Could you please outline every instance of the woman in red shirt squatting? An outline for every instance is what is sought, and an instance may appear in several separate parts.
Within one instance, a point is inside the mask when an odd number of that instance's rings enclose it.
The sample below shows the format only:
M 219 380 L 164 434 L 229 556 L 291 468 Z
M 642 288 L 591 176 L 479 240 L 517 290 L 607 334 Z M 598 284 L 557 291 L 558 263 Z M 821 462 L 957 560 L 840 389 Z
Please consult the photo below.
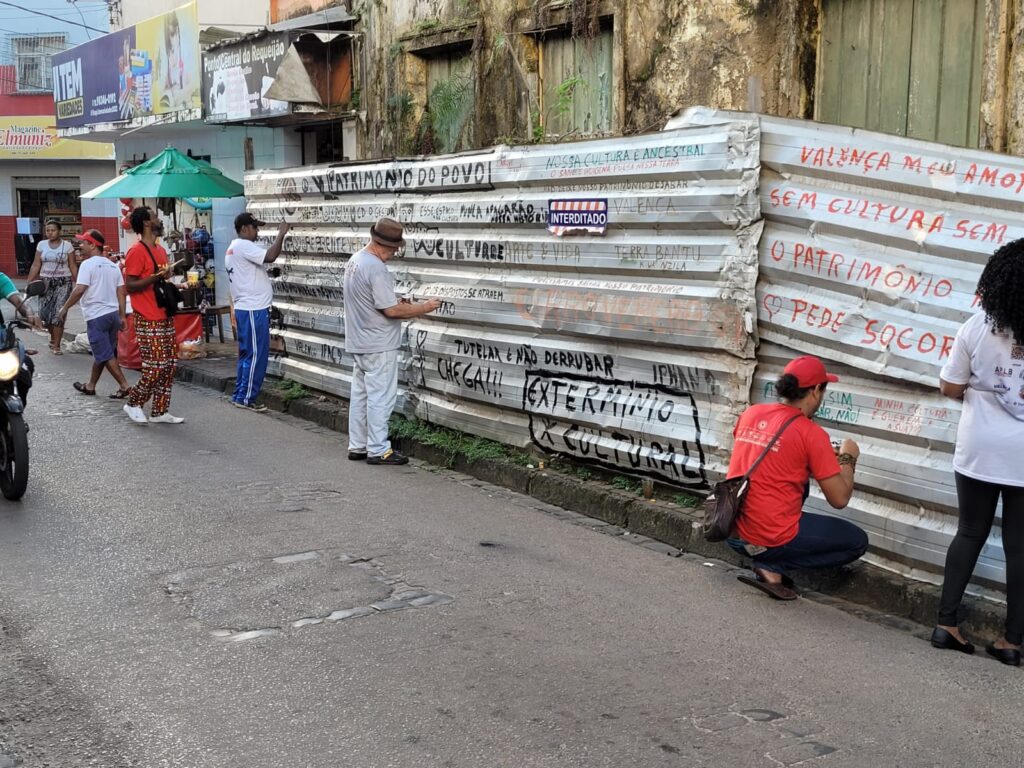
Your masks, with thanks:
M 726 541 L 734 550 L 751 558 L 754 578 L 743 576 L 739 579 L 782 601 L 798 597 L 786 572 L 792 569 L 838 567 L 859 559 L 868 548 L 868 537 L 860 528 L 846 520 L 802 511 L 812 477 L 817 481 L 827 502 L 835 509 L 845 508 L 851 499 L 859 448 L 853 440 L 844 439 L 837 455 L 825 430 L 811 420 L 823 402 L 828 384 L 839 381 L 816 356 L 802 356 L 788 363 L 775 386 L 781 403 L 753 405 L 742 414 L 734 430 L 735 442 L 727 477 L 743 476 L 779 432 L 780 436 L 750 478 L 749 490 L 736 524 L 735 536 Z

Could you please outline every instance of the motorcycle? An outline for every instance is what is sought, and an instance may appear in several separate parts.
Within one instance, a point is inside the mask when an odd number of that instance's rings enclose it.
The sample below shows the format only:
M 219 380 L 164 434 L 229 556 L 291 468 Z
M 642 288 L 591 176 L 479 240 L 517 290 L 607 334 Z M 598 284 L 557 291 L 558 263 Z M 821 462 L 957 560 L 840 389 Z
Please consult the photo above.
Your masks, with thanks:
M 30 327 L 19 318 L 6 323 L 0 339 L 0 492 L 7 500 L 19 500 L 24 494 L 27 487 L 29 468 L 28 428 L 24 419 L 24 392 L 19 392 L 19 377 L 31 383 L 32 369 L 25 346 L 17 337 L 14 329 Z M 27 286 L 26 293 L 28 297 L 41 295 L 46 288 L 41 280 Z

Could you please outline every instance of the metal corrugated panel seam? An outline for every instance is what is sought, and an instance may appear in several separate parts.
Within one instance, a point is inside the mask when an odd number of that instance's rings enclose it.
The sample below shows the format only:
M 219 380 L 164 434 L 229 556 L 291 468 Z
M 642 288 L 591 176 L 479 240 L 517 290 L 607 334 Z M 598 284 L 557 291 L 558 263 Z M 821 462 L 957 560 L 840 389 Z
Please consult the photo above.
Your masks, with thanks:
M 686 129 L 638 137 L 529 147 L 500 147 L 486 152 L 413 160 L 255 172 L 245 177 L 249 208 L 267 221 L 293 221 L 275 284 L 275 303 L 284 313 L 287 354 L 274 371 L 313 387 L 347 397 L 351 378 L 351 357 L 344 351 L 343 274 L 347 257 L 365 245 L 369 227 L 379 216 L 391 216 L 407 224 L 405 256 L 390 262 L 400 291 L 444 300 L 440 311 L 406 326 L 400 408 L 404 413 L 519 446 L 528 446 L 701 490 L 722 471 L 734 420 L 747 402 L 754 370 L 757 246 L 761 236 L 757 124 L 747 119 L 734 124 Z M 567 210 L 587 206 L 607 211 L 606 232 L 557 237 L 547 227 L 550 201 Z

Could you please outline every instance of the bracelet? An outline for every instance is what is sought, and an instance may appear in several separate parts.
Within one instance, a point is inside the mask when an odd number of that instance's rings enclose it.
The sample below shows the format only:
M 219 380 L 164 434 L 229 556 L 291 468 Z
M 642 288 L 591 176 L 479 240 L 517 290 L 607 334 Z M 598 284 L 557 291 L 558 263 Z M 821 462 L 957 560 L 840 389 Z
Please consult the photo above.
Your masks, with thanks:
M 848 453 L 843 453 L 838 456 L 838 462 L 840 466 L 849 465 L 852 469 L 856 469 L 857 460 L 852 454 Z

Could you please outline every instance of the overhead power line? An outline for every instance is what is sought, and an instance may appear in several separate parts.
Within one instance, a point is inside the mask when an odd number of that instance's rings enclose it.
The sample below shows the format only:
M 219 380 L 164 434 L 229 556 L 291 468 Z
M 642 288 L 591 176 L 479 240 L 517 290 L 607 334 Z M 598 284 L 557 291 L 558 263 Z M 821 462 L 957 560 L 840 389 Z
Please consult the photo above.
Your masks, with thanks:
M 49 18 L 63 23 L 72 25 L 103 34 L 107 34 L 109 30 L 100 29 L 81 22 L 76 22 L 70 19 L 64 18 L 39 11 L 26 8 L 4 0 L 0 0 L 0 6 L 5 6 L 14 8 L 36 15 Z

